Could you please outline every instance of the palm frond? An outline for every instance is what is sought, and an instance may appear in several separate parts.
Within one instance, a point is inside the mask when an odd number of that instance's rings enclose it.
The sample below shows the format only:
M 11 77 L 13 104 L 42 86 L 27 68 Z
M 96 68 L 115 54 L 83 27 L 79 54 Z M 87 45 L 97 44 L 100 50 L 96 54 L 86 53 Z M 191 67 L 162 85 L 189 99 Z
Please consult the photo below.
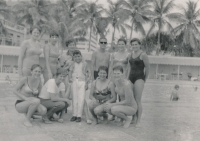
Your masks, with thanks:
M 166 14 L 170 12 L 174 6 L 174 4 L 173 0 L 169 1 L 171 2 L 167 2 L 169 3 L 164 7 L 163 12 L 165 14 Z

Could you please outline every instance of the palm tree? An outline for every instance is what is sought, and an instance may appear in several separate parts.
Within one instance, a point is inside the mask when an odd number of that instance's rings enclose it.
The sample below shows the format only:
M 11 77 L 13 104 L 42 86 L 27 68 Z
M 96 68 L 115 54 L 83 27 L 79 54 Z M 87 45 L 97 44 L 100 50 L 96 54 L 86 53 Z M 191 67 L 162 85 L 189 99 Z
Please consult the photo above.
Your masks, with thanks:
M 108 17 L 109 21 L 109 22 L 112 26 L 113 28 L 112 41 L 114 41 L 115 37 L 115 31 L 117 27 L 118 31 L 120 31 L 121 30 L 124 35 L 127 36 L 126 29 L 126 28 L 130 29 L 130 26 L 128 24 L 124 23 L 128 18 L 128 14 L 126 13 L 125 9 L 122 8 L 122 6 L 124 2 L 124 0 L 119 0 L 115 2 L 110 1 L 112 0 L 107 0 L 107 1 L 109 4 L 109 9 L 105 11 Z
M 84 29 L 83 24 L 77 16 L 77 9 L 81 8 L 82 5 L 79 0 L 59 0 L 61 1 L 57 1 L 57 2 L 48 13 L 49 15 L 49 21 L 42 25 L 46 30 L 51 31 L 52 29 L 56 31 L 60 34 L 61 38 L 62 45 L 64 46 L 65 41 L 72 39 L 77 32 L 79 32 Z
M 90 51 L 91 40 L 91 36 L 92 32 L 97 32 L 97 28 L 96 24 L 99 17 L 101 17 L 101 14 L 104 10 L 102 6 L 97 4 L 98 0 L 94 1 L 96 2 L 89 2 L 85 1 L 84 8 L 81 9 L 78 13 L 79 18 L 83 21 L 87 28 L 88 30 L 88 27 L 90 31 L 89 40 L 89 46 L 88 51 Z
M 22 1 L 13 6 L 13 10 L 16 14 L 17 15 L 16 20 L 17 18 L 17 23 L 21 23 L 20 24 L 24 22 L 29 25 L 31 26 L 34 25 L 38 25 L 42 23 L 43 23 L 48 20 L 48 17 L 47 10 L 50 9 L 51 3 L 47 1 L 43 0 L 31 0 L 29 1 Z
M 181 6 L 180 9 L 181 9 L 181 13 L 173 13 L 168 15 L 168 17 L 172 19 L 178 23 L 179 24 L 178 26 L 174 28 L 174 32 L 176 36 L 180 36 L 178 35 L 183 34 L 182 44 L 183 43 L 187 45 L 191 45 L 192 48 L 194 48 L 198 46 L 198 41 L 200 36 L 200 32 L 198 28 L 199 26 L 200 28 L 200 19 L 199 21 L 200 13 L 200 9 L 197 8 L 198 1 L 196 2 L 189 1 L 185 3 L 188 5 L 185 7 Z
M 132 37 L 133 27 L 135 31 L 138 32 L 138 31 L 144 36 L 146 35 L 143 25 L 144 23 L 145 25 L 145 23 L 150 21 L 149 16 L 153 15 L 152 14 L 152 11 L 150 9 L 151 7 L 150 2 L 153 0 L 130 0 L 126 1 L 128 2 L 124 1 L 124 6 L 126 7 L 127 11 L 126 11 L 129 15 L 130 17 L 131 27 L 130 40 Z
M 168 20 L 168 17 L 169 13 L 172 9 L 174 5 L 173 0 L 172 0 L 168 2 L 168 0 L 154 0 L 153 3 L 153 12 L 154 12 L 153 16 L 153 20 L 151 24 L 151 26 L 147 34 L 148 37 L 150 35 L 157 25 L 158 27 L 158 32 L 157 49 L 157 53 L 159 52 L 160 46 L 160 38 L 161 30 L 164 29 L 165 24 L 168 30 L 170 34 L 171 33 L 172 33 L 173 28 L 171 24 Z

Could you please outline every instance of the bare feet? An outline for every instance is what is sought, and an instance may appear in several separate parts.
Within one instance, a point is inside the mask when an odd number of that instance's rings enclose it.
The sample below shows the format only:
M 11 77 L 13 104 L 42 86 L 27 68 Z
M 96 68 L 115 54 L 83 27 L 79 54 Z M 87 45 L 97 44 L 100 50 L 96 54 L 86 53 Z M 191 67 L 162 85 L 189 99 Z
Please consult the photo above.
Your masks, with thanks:
M 29 122 L 31 121 L 25 121 L 23 124 L 27 127 L 32 127 L 33 125 Z
M 132 119 L 128 118 L 127 119 L 125 122 L 123 127 L 126 128 L 128 128 L 131 122 L 131 120 Z

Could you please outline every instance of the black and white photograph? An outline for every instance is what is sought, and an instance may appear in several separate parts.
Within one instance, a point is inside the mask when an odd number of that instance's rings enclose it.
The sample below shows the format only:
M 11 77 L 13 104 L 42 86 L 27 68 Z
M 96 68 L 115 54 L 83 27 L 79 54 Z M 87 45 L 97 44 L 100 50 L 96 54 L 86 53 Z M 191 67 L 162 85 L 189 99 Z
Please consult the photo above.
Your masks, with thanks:
M 0 0 L 0 122 L 0 141 L 200 141 L 200 12 L 200 0 L 195 0 Z

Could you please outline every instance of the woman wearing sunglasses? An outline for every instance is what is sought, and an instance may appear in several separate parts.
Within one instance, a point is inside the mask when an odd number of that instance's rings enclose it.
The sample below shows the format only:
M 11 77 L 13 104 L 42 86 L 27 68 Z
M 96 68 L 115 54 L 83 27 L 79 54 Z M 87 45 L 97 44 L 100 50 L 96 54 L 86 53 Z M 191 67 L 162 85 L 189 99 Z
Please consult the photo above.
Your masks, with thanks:
M 56 73 L 59 66 L 58 61 L 59 58 L 61 54 L 59 51 L 59 48 L 57 42 L 58 44 L 59 37 L 58 33 L 54 32 L 51 32 L 50 35 L 50 42 L 46 45 L 44 53 L 45 61 L 45 65 L 43 74 L 44 78 L 44 82 L 45 84 L 48 80 L 53 78 L 53 77 Z
M 106 119 L 107 119 L 107 115 L 105 109 L 105 104 L 110 103 L 112 103 L 116 101 L 116 94 L 114 90 L 114 83 L 107 79 L 108 69 L 106 66 L 100 66 L 98 70 L 98 78 L 95 80 L 93 82 L 91 86 L 90 93 L 90 99 L 92 99 L 92 100 L 89 105 L 89 108 L 92 115 L 94 119 L 93 124 L 98 124 L 98 120 L 97 116 L 102 117 L 102 116 Z
M 118 45 L 117 43 L 118 48 L 117 52 L 114 53 L 111 58 L 110 70 L 111 76 L 110 74 L 112 80 L 113 78 L 112 79 L 113 75 L 112 77 L 113 72 L 113 68 L 116 66 L 121 65 L 123 67 L 124 73 L 123 72 L 124 78 L 128 78 L 128 56 L 129 54 L 126 49 L 126 40 L 121 38 L 121 39 L 118 40 Z

